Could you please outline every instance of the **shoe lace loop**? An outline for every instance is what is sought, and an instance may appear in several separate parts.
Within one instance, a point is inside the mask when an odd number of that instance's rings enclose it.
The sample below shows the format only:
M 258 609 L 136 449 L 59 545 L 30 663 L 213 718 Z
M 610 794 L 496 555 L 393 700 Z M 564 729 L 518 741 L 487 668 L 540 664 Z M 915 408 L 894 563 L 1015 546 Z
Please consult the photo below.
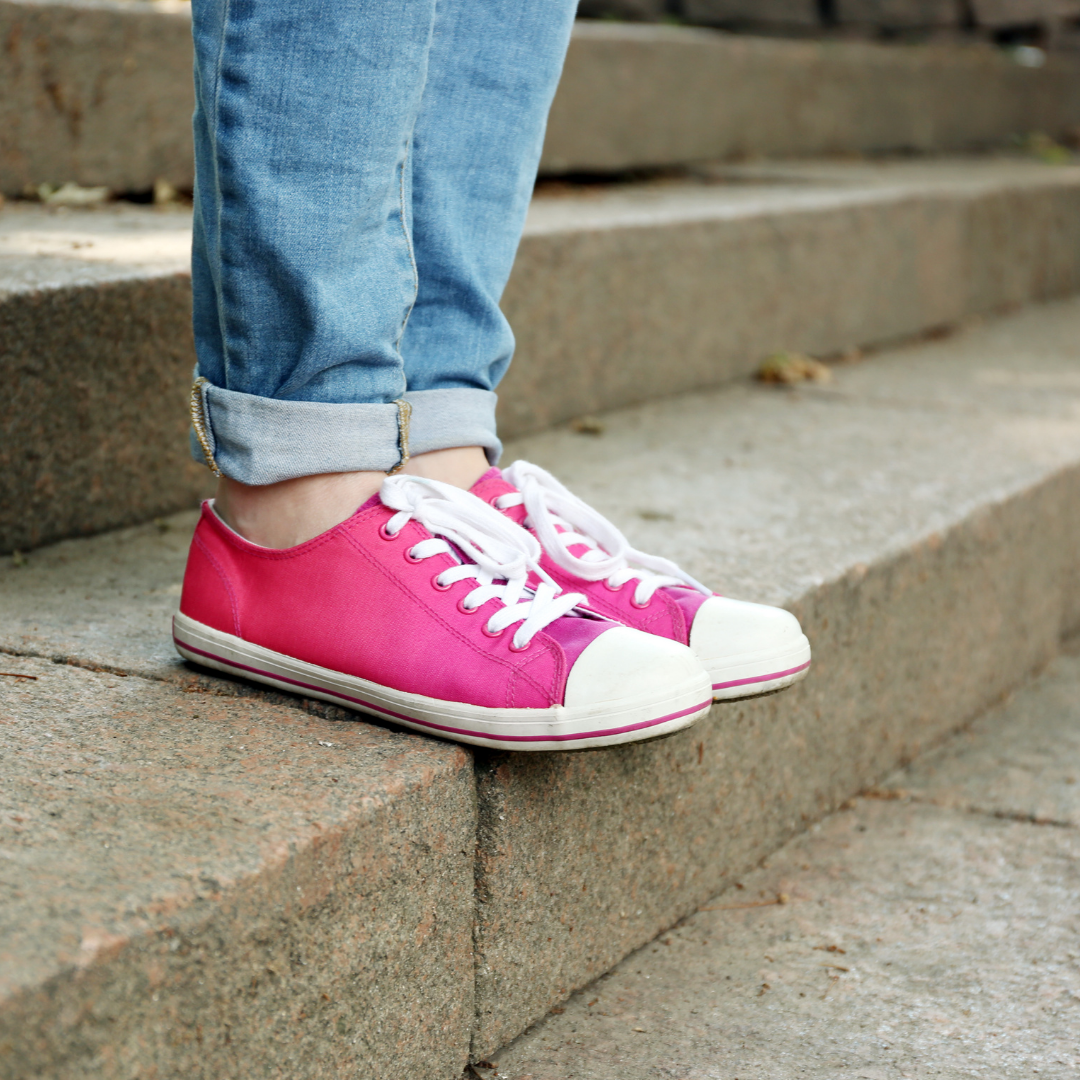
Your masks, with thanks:
M 395 512 L 383 527 L 393 537 L 411 520 L 416 520 L 434 535 L 410 548 L 410 556 L 419 561 L 444 552 L 470 561 L 443 570 L 437 577 L 443 586 L 471 578 L 478 583 L 464 598 L 463 607 L 473 610 L 494 599 L 504 605 L 489 618 L 486 628 L 495 635 L 515 623 L 520 623 L 512 642 L 518 650 L 528 645 L 536 634 L 586 599 L 581 593 L 564 593 L 540 567 L 541 548 L 536 538 L 471 493 L 441 482 L 400 473 L 383 480 L 380 492 L 381 503 Z M 534 589 L 526 584 L 530 570 L 542 579 Z
M 593 508 L 574 495 L 545 470 L 529 462 L 518 460 L 503 472 L 505 479 L 519 490 L 517 494 L 508 493 L 495 501 L 499 509 L 524 504 L 528 524 L 535 532 L 543 548 L 562 569 L 591 581 L 605 580 L 613 588 L 619 588 L 628 581 L 637 579 L 634 600 L 639 605 L 647 604 L 659 587 L 688 585 L 709 596 L 712 592 L 670 560 L 639 551 L 633 547 L 617 527 Z M 589 550 L 579 556 L 569 550 L 574 545 L 585 545 Z

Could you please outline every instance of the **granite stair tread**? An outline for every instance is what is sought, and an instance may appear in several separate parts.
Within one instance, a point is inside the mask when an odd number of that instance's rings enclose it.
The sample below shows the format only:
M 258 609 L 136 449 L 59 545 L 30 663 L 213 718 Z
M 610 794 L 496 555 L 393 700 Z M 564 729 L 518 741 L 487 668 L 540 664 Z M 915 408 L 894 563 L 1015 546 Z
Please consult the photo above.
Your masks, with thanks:
M 60 828 L 48 810 L 69 812 L 90 843 L 105 841 L 113 820 L 147 821 L 147 837 L 160 835 L 158 792 L 177 784 L 216 821 L 229 791 L 254 799 L 197 859 L 179 852 L 180 863 L 243 868 L 261 849 L 248 838 L 255 819 L 269 821 L 300 875 L 318 850 L 311 821 L 325 819 L 363 849 L 385 843 L 454 908 L 443 929 L 467 955 L 469 999 L 443 948 L 414 951 L 426 915 L 412 908 L 396 921 L 387 969 L 409 970 L 409 986 L 454 987 L 472 1030 L 454 1035 L 460 1069 L 468 1036 L 477 1061 L 499 1049 L 556 1004 L 707 901 L 808 825 L 989 707 L 1053 655 L 1063 634 L 1080 626 L 1080 433 L 1080 301 L 1064 299 L 832 368 L 832 381 L 784 388 L 748 382 L 602 414 L 597 435 L 561 429 L 510 442 L 506 453 L 548 466 L 649 550 L 672 557 L 724 593 L 782 604 L 799 613 L 816 651 L 811 678 L 787 694 L 715 709 L 699 726 L 660 743 L 602 753 L 534 756 L 474 753 L 336 711 L 304 715 L 318 706 L 190 669 L 170 655 L 167 619 L 177 600 L 191 513 L 87 539 L 65 541 L 0 563 L 0 641 L 5 671 L 38 675 L 38 681 L 1 678 L 6 736 L 37 750 L 3 821 L 30 856 L 0 862 L 7 888 L 53 890 Z M 128 895 L 140 919 L 154 868 L 169 861 L 166 847 L 136 866 L 77 857 L 63 891 L 72 909 L 46 931 L 46 951 L 66 949 L 60 927 L 98 925 L 110 904 L 123 930 Z M 157 979 L 151 959 L 126 944 L 94 956 L 100 994 Z M 451 1078 L 450 1064 L 398 1032 L 394 1066 L 418 1077 Z M 35 998 L 37 1032 L 83 986 L 76 962 Z M 339 754 L 349 755 L 356 788 L 386 808 L 369 812 L 326 790 Z M 354 1059 L 379 1076 L 386 1044 L 365 1028 L 360 1000 L 342 1028 L 375 1041 Z M 28 1030 L 24 988 L 0 1002 L 0 1032 Z M 269 751 L 247 779 L 224 743 L 242 739 Z M 450 829 L 449 811 L 461 846 L 424 839 L 397 848 L 404 827 Z M 283 904 L 285 872 L 264 870 L 247 881 Z M 122 1044 L 132 1061 L 153 1061 L 162 1043 L 145 1034 Z M 179 1011 L 196 985 L 178 968 L 171 1000 Z M 281 798 L 258 783 L 263 768 L 290 784 Z M 44 774 L 67 758 L 82 772 L 72 780 Z M 199 899 L 211 921 L 233 892 Z M 227 955 L 248 939 L 230 929 L 216 939 Z M 87 1045 L 115 1055 L 105 1023 Z M 461 860 L 469 864 L 467 887 L 445 887 Z M 366 919 L 357 914 L 345 939 L 362 943 Z M 310 1068 L 344 1060 L 332 1043 Z M 294 768 L 279 751 L 284 740 L 300 745 Z M 287 937 L 307 924 L 298 915 L 279 924 Z M 251 1028 L 232 1037 L 258 1041 L 256 1007 Z M 382 894 L 392 906 L 401 875 Z M 50 729 L 67 741 L 50 750 Z M 165 768 L 187 754 L 183 771 Z M 190 890 L 190 875 L 169 888 Z M 269 935 L 254 954 L 274 949 Z

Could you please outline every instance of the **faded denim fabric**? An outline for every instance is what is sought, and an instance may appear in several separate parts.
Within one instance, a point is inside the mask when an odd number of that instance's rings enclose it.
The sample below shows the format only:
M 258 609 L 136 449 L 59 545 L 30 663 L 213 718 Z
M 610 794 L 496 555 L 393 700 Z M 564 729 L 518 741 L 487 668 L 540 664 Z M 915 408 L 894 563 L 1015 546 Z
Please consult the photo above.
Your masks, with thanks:
M 322 0 L 314 5 L 272 0 L 194 0 L 196 181 L 193 268 L 195 337 L 205 432 L 216 463 L 225 475 L 255 485 L 322 472 L 391 468 L 399 459 L 398 398 L 414 406 L 408 441 L 412 452 L 481 444 L 494 462 L 501 448 L 495 433 L 493 392 L 510 362 L 515 341 L 498 304 L 516 252 L 537 168 L 546 119 L 567 47 L 575 0 Z

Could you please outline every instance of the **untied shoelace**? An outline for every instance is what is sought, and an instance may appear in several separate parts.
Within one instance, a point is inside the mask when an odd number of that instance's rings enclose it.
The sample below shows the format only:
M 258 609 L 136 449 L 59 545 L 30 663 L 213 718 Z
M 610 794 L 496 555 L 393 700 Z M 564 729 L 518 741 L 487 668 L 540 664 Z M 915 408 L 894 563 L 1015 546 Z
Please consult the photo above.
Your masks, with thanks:
M 591 581 L 605 580 L 615 590 L 634 578 L 638 580 L 633 599 L 638 606 L 645 606 L 660 587 L 688 585 L 709 596 L 713 592 L 670 560 L 638 551 L 610 521 L 573 494 L 545 470 L 520 459 L 503 472 L 504 479 L 518 489 L 518 493 L 508 493 L 494 500 L 496 507 L 503 509 L 524 504 L 527 516 L 526 524 L 534 530 L 543 548 L 562 569 Z M 589 550 L 579 557 L 568 550 L 575 545 L 585 545 Z
M 512 640 L 513 649 L 525 649 L 537 633 L 586 599 L 581 593 L 564 593 L 540 567 L 541 549 L 537 539 L 473 494 L 441 482 L 405 474 L 397 474 L 386 479 L 379 490 L 382 504 L 396 512 L 384 525 L 385 532 L 393 537 L 412 519 L 424 526 L 433 536 L 414 545 L 408 555 L 418 561 L 446 552 L 459 560 L 458 552 L 470 561 L 443 570 L 434 580 L 439 587 L 447 587 L 460 580 L 473 579 L 479 584 L 462 601 L 466 610 L 475 610 L 493 598 L 504 606 L 493 613 L 486 624 L 488 633 L 498 634 L 514 623 L 521 623 Z M 527 586 L 529 572 L 537 573 L 541 581 L 534 589 Z

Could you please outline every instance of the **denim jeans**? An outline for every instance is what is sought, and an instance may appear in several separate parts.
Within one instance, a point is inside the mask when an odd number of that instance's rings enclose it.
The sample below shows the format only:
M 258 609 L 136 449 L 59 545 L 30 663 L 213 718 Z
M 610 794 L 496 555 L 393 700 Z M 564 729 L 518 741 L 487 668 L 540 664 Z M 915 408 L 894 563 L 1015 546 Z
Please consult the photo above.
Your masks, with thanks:
M 498 305 L 518 244 L 538 164 L 545 123 L 568 43 L 576 0 L 254 0 L 193 0 L 196 101 L 195 121 L 196 173 L 193 273 L 197 382 L 193 398 L 193 452 L 226 475 L 251 485 L 337 470 L 391 470 L 400 460 L 405 435 L 412 453 L 479 444 L 495 462 L 501 449 L 494 427 L 495 388 L 511 359 L 514 337 Z

